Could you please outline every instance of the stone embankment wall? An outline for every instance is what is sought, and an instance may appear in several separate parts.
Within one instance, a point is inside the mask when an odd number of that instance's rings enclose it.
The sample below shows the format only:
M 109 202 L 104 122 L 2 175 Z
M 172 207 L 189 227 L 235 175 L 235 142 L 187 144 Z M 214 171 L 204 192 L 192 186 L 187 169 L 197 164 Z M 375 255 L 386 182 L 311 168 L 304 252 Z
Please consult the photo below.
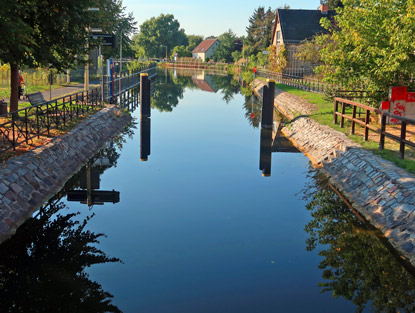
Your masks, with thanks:
M 277 90 L 274 105 L 279 110 L 292 121 L 282 128 L 282 132 L 303 152 L 308 156 L 313 163 L 328 175 L 332 184 L 343 193 L 357 210 L 371 223 L 381 231 L 393 246 L 415 266 L 415 176 L 366 150 L 343 134 L 327 126 L 321 125 L 306 116 L 314 108 L 302 99 L 286 92 Z
M 9 160 L 0 167 L 0 243 L 12 236 L 18 227 L 42 205 L 61 189 L 67 180 L 75 173 L 97 152 L 104 147 L 106 142 L 123 129 L 131 120 L 130 115 L 115 107 L 107 107 L 95 114 L 90 118 L 82 122 L 67 134 L 61 137 L 56 137 L 47 145 L 39 147 L 20 156 Z

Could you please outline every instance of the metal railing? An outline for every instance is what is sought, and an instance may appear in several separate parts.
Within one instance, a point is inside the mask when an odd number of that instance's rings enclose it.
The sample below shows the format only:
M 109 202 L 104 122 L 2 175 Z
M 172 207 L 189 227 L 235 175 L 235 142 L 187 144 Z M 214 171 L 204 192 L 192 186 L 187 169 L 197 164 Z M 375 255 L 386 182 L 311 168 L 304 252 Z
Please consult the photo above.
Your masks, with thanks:
M 407 124 L 415 125 L 415 119 L 407 118 L 391 114 L 369 106 L 346 99 L 336 97 L 334 105 L 334 124 L 338 124 L 338 117 L 340 117 L 340 127 L 344 127 L 345 118 L 351 122 L 351 134 L 355 134 L 355 130 L 356 124 L 361 125 L 364 130 L 364 139 L 366 142 L 369 138 L 369 131 L 372 131 L 380 135 L 379 138 L 379 149 L 383 150 L 385 146 L 385 138 L 388 138 L 399 143 L 399 155 L 400 159 L 404 159 L 406 145 L 415 148 L 415 142 L 407 140 L 406 136 L 407 134 Z M 400 128 L 400 136 L 394 135 L 386 130 L 387 122 L 387 118 L 394 119 L 398 121 Z M 380 115 L 380 128 L 370 124 L 370 117 L 372 113 Z M 357 108 L 363 109 L 365 112 L 365 117 L 363 118 L 356 117 L 357 113 Z M 351 115 L 346 113 L 346 106 L 352 109 Z M 341 110 L 339 113 L 339 106 Z
M 52 130 L 61 130 L 65 128 L 69 122 L 76 118 L 82 117 L 87 113 L 96 108 L 102 108 L 102 103 L 100 100 L 100 88 L 95 88 L 88 90 L 75 93 L 48 101 L 44 103 L 32 106 L 8 113 L 0 116 L 0 154 L 10 150 L 16 150 L 17 147 L 23 144 L 32 144 L 34 139 L 43 136 L 50 136 Z
M 64 130 L 68 123 L 75 119 L 85 117 L 87 113 L 92 112 L 103 107 L 104 103 L 117 99 L 113 103 L 118 103 L 124 107 L 131 106 L 138 101 L 140 78 L 141 72 L 147 72 L 153 80 L 156 76 L 156 67 L 150 67 L 145 70 L 119 75 L 112 81 L 108 80 L 104 85 L 104 90 L 98 87 L 78 92 L 15 111 L 0 115 L 0 154 L 9 151 L 15 151 L 16 148 L 24 144 L 33 145 L 36 138 L 52 136 L 52 131 L 57 131 Z M 110 86 L 113 86 L 113 94 L 110 93 Z
M 325 83 L 317 79 L 299 77 L 286 74 L 273 72 L 263 69 L 257 69 L 256 75 L 266 78 L 273 79 L 278 83 L 284 84 L 290 86 L 300 89 L 319 93 L 323 93 L 328 90 L 333 88 L 333 86 Z

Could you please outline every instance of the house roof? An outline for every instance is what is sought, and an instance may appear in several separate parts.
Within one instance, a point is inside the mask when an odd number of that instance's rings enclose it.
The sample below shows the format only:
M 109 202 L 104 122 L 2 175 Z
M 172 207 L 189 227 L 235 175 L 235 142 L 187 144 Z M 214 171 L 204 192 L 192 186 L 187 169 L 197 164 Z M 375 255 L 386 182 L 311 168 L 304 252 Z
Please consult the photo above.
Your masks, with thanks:
M 193 78 L 192 77 L 192 81 L 196 84 L 198 88 L 204 91 L 216 93 L 216 92 L 212 86 L 210 86 L 210 85 L 207 81 L 199 79 Z
M 216 39 L 205 39 L 207 40 L 203 40 L 192 52 L 193 53 L 204 53 L 218 40 Z
M 273 36 L 275 36 L 276 26 L 278 22 L 281 24 L 282 36 L 284 43 L 299 43 L 304 40 L 312 38 L 315 35 L 319 33 L 324 33 L 328 32 L 320 25 L 320 19 L 324 17 L 331 19 L 337 13 L 333 10 L 329 10 L 325 15 L 319 10 L 301 10 L 281 9 L 277 9 L 276 23 L 275 23 Z

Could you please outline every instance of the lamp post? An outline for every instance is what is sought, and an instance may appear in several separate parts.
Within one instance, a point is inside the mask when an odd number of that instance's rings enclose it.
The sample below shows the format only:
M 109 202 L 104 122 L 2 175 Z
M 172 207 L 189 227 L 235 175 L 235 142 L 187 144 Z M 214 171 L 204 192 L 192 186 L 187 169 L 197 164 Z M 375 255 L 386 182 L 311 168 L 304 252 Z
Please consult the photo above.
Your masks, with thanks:
M 86 62 L 85 66 L 84 79 L 84 90 L 88 90 L 89 88 L 89 46 L 88 41 L 86 45 L 87 51 Z M 90 12 L 97 12 L 101 10 L 98 8 L 88 8 L 87 11 Z M 89 32 L 89 28 L 87 31 Z

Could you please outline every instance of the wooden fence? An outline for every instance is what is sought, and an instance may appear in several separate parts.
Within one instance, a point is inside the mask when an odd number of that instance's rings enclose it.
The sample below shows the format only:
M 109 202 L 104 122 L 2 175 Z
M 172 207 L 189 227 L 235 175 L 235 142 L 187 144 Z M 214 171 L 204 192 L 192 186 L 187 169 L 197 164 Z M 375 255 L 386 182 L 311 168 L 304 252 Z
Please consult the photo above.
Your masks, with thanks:
M 385 138 L 391 139 L 399 143 L 400 146 L 399 151 L 399 158 L 404 159 L 406 145 L 415 148 L 415 142 L 407 140 L 406 136 L 407 134 L 407 125 L 415 125 L 415 119 L 412 119 L 394 115 L 366 105 L 346 99 L 336 97 L 334 105 L 334 124 L 338 124 L 338 119 L 340 116 L 340 127 L 344 127 L 345 118 L 351 122 L 351 134 L 355 134 L 356 123 L 364 128 L 364 140 L 367 141 L 369 137 L 369 131 L 379 134 L 379 149 L 383 150 L 385 146 Z M 397 119 L 400 127 L 400 136 L 394 135 L 386 130 L 387 122 L 388 117 L 389 118 Z M 380 117 L 380 128 L 372 124 L 370 118 L 373 113 Z M 357 109 L 364 112 L 364 119 L 360 115 L 357 118 Z M 352 111 L 351 115 L 346 113 L 346 109 L 348 106 Z

